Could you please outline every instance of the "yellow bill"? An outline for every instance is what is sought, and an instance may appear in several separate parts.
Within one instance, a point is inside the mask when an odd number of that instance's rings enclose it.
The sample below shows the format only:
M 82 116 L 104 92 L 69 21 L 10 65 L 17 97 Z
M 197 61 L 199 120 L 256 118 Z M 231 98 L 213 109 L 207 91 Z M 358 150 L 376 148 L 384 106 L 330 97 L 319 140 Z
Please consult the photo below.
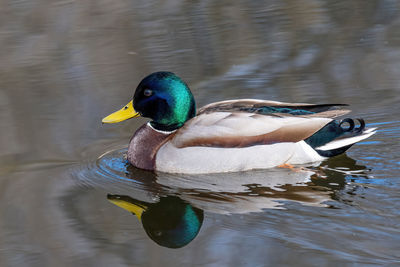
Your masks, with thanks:
M 112 203 L 130 212 L 135 214 L 138 218 L 140 221 L 141 219 L 142 214 L 147 208 L 147 207 L 141 204 L 135 204 L 129 201 L 123 199 L 123 197 L 109 196 L 108 195 L 108 200 Z
M 115 123 L 119 122 L 132 118 L 140 116 L 140 114 L 134 110 L 133 105 L 133 101 L 131 101 L 121 109 L 113 113 L 102 119 L 102 123 Z

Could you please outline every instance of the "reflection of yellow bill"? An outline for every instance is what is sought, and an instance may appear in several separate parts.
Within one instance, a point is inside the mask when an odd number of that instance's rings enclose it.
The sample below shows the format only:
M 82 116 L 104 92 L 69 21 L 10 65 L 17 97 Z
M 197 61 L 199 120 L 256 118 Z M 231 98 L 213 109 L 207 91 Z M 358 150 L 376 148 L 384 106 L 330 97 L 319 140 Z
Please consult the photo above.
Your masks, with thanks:
M 115 123 L 119 122 L 132 118 L 140 116 L 140 114 L 134 110 L 133 105 L 133 101 L 131 101 L 121 109 L 113 113 L 102 119 L 102 122 L 105 123 Z
M 138 204 L 134 204 L 125 200 L 116 198 L 110 198 L 109 196 L 108 200 L 112 203 L 128 211 L 133 213 L 137 216 L 140 221 L 141 219 L 142 214 L 146 209 L 146 207 L 142 205 Z

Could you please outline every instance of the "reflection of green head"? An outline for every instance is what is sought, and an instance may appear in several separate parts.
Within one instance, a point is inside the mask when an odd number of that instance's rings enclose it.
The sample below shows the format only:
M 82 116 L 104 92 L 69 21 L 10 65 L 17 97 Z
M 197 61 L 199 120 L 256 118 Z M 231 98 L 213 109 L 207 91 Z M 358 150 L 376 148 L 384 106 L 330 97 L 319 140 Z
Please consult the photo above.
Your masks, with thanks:
M 179 248 L 184 246 L 191 242 L 197 235 L 201 227 L 204 218 L 203 211 L 190 205 L 179 198 L 174 196 L 161 197 L 158 203 L 147 203 L 133 199 L 127 196 L 109 195 L 106 197 L 113 203 L 135 214 L 140 219 L 147 234 L 153 241 L 162 246 L 172 248 Z

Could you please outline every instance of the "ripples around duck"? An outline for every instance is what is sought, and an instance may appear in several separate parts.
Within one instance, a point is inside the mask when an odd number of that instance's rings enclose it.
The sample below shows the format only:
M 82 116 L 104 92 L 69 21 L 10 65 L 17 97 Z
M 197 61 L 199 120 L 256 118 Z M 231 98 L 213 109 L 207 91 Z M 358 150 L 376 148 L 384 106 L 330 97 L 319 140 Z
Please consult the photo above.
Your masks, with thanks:
M 276 168 L 268 170 L 258 170 L 246 172 L 198 175 L 189 175 L 158 173 L 154 173 L 136 169 L 129 164 L 125 156 L 127 148 L 119 148 L 101 155 L 96 161 L 74 173 L 80 184 L 102 189 L 108 193 L 103 195 L 112 202 L 119 201 L 117 205 L 133 213 L 137 213 L 137 206 L 148 210 L 143 214 L 153 214 L 143 221 L 143 226 L 147 233 L 148 225 L 164 221 L 168 224 L 174 213 L 164 211 L 157 206 L 174 207 L 177 218 L 174 222 L 178 228 L 187 214 L 183 211 L 197 211 L 192 214 L 205 214 L 205 221 L 210 214 L 222 214 L 229 215 L 258 213 L 262 214 L 265 210 L 278 209 L 288 209 L 288 204 L 314 207 L 318 207 L 317 211 L 323 208 L 339 208 L 352 202 L 342 195 L 357 194 L 357 186 L 349 184 L 348 180 L 362 178 L 367 179 L 370 172 L 368 168 L 357 164 L 356 161 L 344 155 L 315 166 L 297 166 L 293 169 L 286 169 Z M 161 229 L 166 227 L 176 235 L 185 237 L 185 231 L 181 232 L 169 225 L 156 225 Z M 201 224 L 198 220 L 193 222 L 200 231 Z M 154 240 L 156 234 L 149 234 L 150 238 Z M 181 247 L 165 242 L 171 247 Z M 160 235 L 162 231 L 152 229 Z M 228 225 L 227 228 L 234 228 L 234 225 Z M 196 236 L 192 230 L 192 238 Z M 167 235 L 171 240 L 171 232 Z M 157 243 L 164 245 L 158 239 Z M 161 213 L 155 215 L 157 211 Z

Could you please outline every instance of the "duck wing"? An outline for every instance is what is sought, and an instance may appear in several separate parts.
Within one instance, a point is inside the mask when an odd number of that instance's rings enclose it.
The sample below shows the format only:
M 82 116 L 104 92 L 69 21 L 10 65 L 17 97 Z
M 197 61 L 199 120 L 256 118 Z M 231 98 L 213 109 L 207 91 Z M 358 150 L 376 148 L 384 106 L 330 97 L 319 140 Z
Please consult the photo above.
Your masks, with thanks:
M 255 113 L 241 112 L 201 112 L 199 115 L 186 122 L 184 126 L 178 130 L 170 141 L 174 146 L 180 148 L 198 146 L 231 148 L 236 147 L 246 147 L 258 145 L 279 143 L 284 142 L 297 142 L 308 138 L 330 122 L 332 118 L 308 117 L 280 114 L 278 115 L 274 114 L 264 115 Z
M 266 100 L 250 99 L 239 99 L 237 100 L 230 100 L 217 102 L 209 104 L 199 109 L 197 114 L 200 115 L 205 113 L 220 112 L 242 112 L 266 115 L 274 114 L 276 115 L 312 117 L 316 117 L 333 118 L 344 115 L 350 112 L 351 110 L 340 108 L 344 106 L 349 106 L 346 104 L 319 104 L 297 103 L 290 103 Z

